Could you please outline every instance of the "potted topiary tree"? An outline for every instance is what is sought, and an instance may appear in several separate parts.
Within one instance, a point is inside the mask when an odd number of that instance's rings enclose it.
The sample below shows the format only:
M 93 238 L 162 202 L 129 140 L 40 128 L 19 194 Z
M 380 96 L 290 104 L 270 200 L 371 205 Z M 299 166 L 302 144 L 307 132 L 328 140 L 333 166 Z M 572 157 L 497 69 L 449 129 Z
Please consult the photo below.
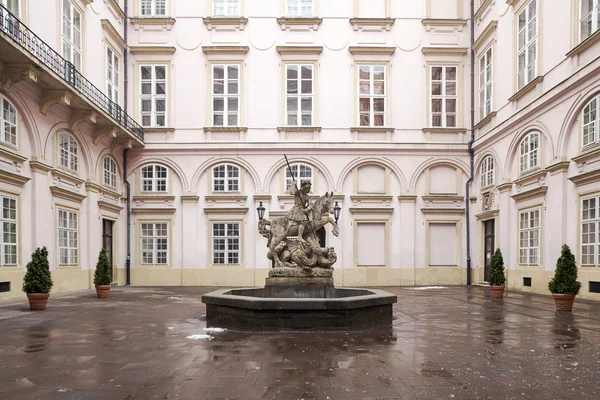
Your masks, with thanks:
M 94 276 L 94 282 L 98 298 L 103 299 L 108 297 L 111 286 L 110 285 L 111 281 L 109 261 L 106 252 L 104 248 L 100 251 L 99 255 Z
M 491 297 L 494 299 L 502 299 L 505 288 L 505 281 L 503 257 L 501 253 L 500 249 L 497 249 L 491 259 L 490 268 L 490 278 L 489 278 Z
M 571 252 L 569 247 L 566 244 L 562 246 L 561 255 L 558 260 L 554 276 L 548 284 L 548 290 L 552 293 L 555 303 L 557 311 L 571 311 L 575 297 L 579 293 L 581 286 L 581 282 L 577 281 L 577 268 L 574 255 Z
M 27 265 L 27 271 L 24 277 L 23 286 L 23 290 L 27 295 L 31 310 L 45 310 L 48 302 L 49 294 L 53 284 L 49 267 L 48 254 L 46 247 L 36 249 L 32 255 L 31 261 Z

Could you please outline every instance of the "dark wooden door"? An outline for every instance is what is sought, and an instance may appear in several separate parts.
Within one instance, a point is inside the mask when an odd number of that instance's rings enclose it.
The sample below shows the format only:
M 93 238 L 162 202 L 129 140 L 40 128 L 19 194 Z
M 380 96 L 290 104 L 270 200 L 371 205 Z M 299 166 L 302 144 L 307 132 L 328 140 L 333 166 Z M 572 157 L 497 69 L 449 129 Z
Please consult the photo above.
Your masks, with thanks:
M 110 267 L 111 281 L 113 280 L 113 225 L 113 221 L 105 219 L 103 220 L 102 245 L 106 252 L 109 262 Z
M 495 242 L 495 220 L 484 221 L 484 280 L 488 283 L 490 275 L 490 270 L 491 258 L 494 252 Z

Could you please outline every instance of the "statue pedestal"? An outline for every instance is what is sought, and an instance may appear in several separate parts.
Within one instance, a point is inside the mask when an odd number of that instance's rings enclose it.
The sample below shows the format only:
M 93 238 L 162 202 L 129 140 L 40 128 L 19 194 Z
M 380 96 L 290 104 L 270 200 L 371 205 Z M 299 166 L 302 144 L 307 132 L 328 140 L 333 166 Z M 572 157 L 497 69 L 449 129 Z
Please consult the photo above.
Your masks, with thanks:
M 335 291 L 332 277 L 325 278 L 313 277 L 272 277 L 266 278 L 265 293 L 268 297 L 291 298 L 330 298 L 335 297 Z

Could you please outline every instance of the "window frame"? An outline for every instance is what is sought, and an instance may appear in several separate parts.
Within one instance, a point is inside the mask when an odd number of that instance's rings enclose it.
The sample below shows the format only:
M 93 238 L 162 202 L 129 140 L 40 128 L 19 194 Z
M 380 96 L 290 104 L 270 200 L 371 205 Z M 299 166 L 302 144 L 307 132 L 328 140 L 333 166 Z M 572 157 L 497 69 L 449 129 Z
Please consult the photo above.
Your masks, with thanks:
M 170 241 L 171 237 L 170 225 L 170 221 L 141 220 L 139 224 L 139 265 L 148 266 L 168 266 L 170 261 L 170 249 L 171 245 Z M 151 225 L 152 227 L 152 235 L 144 235 L 144 226 Z M 152 244 L 152 249 L 144 249 L 144 240 L 150 240 Z M 158 225 L 161 225 L 161 232 L 166 232 L 166 235 L 156 235 Z M 144 253 L 147 253 L 151 255 L 151 262 L 145 262 Z M 158 240 L 163 240 L 162 244 L 167 247 L 162 249 L 158 249 Z M 164 262 L 159 262 L 159 252 L 164 254 Z M 163 257 L 161 254 L 161 260 Z
M 139 118 L 141 125 L 145 128 L 166 128 L 169 123 L 169 97 L 170 83 L 169 68 L 167 63 L 140 63 L 138 69 L 139 77 L 138 81 L 139 87 Z M 164 67 L 164 79 L 156 79 L 156 67 Z M 143 67 L 151 67 L 150 79 L 144 79 L 142 73 Z M 160 82 L 164 82 L 164 94 L 157 94 L 156 91 L 157 86 Z M 157 111 L 156 103 L 162 99 L 164 102 L 164 111 Z M 149 82 L 151 90 L 149 94 L 143 94 L 143 85 Z M 150 100 L 150 111 L 143 111 L 143 102 Z M 157 125 L 157 116 L 164 115 L 164 125 Z M 144 116 L 150 116 L 150 125 L 144 125 Z
M 138 7 L 139 5 L 139 15 L 143 17 L 165 17 L 169 15 L 169 4 L 168 0 L 145 0 L 150 3 L 150 13 L 144 14 L 144 5 L 143 7 L 144 0 L 139 0 Z M 156 10 L 157 10 L 157 1 L 164 1 L 164 13 L 159 14 Z
M 586 103 L 581 112 L 581 144 L 582 150 L 592 147 L 596 145 L 600 144 L 600 93 Z M 591 112 L 595 113 L 595 118 L 586 123 L 586 110 L 589 106 Z M 590 135 L 586 135 L 586 129 L 589 125 L 591 129 L 592 140 L 585 144 L 585 138 Z M 595 103 L 595 109 L 591 110 L 592 103 Z
M 210 230 L 211 228 L 211 255 L 212 265 L 219 266 L 242 265 L 242 229 L 243 225 L 242 221 L 211 221 Z M 215 225 L 224 225 L 224 236 L 219 235 L 215 235 Z M 229 231 L 230 225 L 237 225 L 237 236 L 235 235 L 229 236 Z M 224 248 L 222 249 L 215 249 L 216 240 L 223 240 Z M 229 249 L 230 240 L 237 240 L 237 249 Z M 217 262 L 216 258 L 216 253 L 223 253 L 223 262 Z M 230 254 L 237 254 L 237 262 L 229 262 Z
M 61 56 L 72 64 L 76 70 L 83 71 L 83 55 L 85 16 L 84 11 L 79 8 L 72 0 L 61 0 L 60 17 L 60 36 Z M 75 47 L 76 38 L 73 27 L 74 12 L 78 12 L 80 24 L 78 29 L 79 31 L 79 40 L 80 42 L 79 47 Z M 67 2 L 69 5 L 69 13 L 68 20 L 71 25 L 70 29 L 71 33 L 68 37 L 65 34 L 65 20 L 64 9 Z M 65 40 L 72 47 L 68 57 L 65 53 Z M 79 66 L 74 58 L 76 51 L 79 56 Z
M 11 148 L 16 149 L 18 148 L 19 138 L 19 113 L 17 107 L 5 96 L 0 93 L 0 143 Z M 14 143 L 6 140 L 7 132 L 7 125 L 10 125 L 14 130 Z M 11 112 L 11 107 L 14 111 L 14 124 L 10 121 L 5 118 L 5 104 L 8 105 L 9 117 Z M 10 134 L 12 137 L 12 132 Z
M 486 117 L 492 112 L 493 106 L 493 46 L 489 46 L 483 53 L 479 59 L 479 109 L 480 121 Z M 486 69 L 482 70 L 482 60 Z
M 600 0 L 592 0 L 593 2 L 592 9 L 588 15 L 591 15 L 591 27 L 589 35 L 584 38 L 582 36 L 582 23 L 583 15 L 582 17 L 583 7 L 583 2 L 586 0 L 579 0 L 578 14 L 577 23 L 577 32 L 578 44 L 584 41 L 596 33 L 600 28 Z
M 519 210 L 518 217 L 518 242 L 519 246 L 518 259 L 518 265 L 522 265 L 537 266 L 541 265 L 541 255 L 542 233 L 542 208 L 538 206 L 533 208 Z M 531 232 L 537 231 L 537 246 L 530 246 L 532 238 Z M 528 214 L 527 221 L 528 226 L 524 228 L 522 226 L 523 221 L 522 217 L 524 214 Z M 528 234 L 525 240 L 527 242 L 527 246 L 523 248 L 522 243 L 523 239 L 522 236 L 523 232 Z M 531 215 L 537 213 L 537 226 L 532 226 L 532 221 L 536 220 L 536 218 L 532 218 Z M 531 249 L 536 249 L 537 251 L 534 260 L 532 257 Z M 526 251 L 525 260 L 522 255 L 522 251 Z
M 211 191 L 214 193 L 241 193 L 241 181 L 242 169 L 237 165 L 229 163 L 222 163 L 216 165 L 211 168 Z M 224 177 L 219 177 L 215 176 L 216 170 L 222 167 L 224 168 Z M 229 177 L 229 169 L 237 169 L 237 177 Z M 223 181 L 223 190 L 217 190 L 216 185 L 217 180 Z M 237 190 L 231 190 L 230 185 L 235 182 L 237 186 Z
M 525 174 L 529 172 L 540 168 L 541 164 L 541 137 L 540 133 L 536 131 L 533 131 L 528 133 L 523 137 L 519 143 L 519 171 L 521 175 Z M 529 148 L 526 153 L 523 153 L 523 143 L 527 140 Z M 536 136 L 536 148 L 534 149 L 531 148 L 532 144 L 532 137 Z M 535 154 L 535 165 L 531 165 L 532 155 Z M 523 170 L 523 161 L 524 157 L 526 160 L 527 168 Z
M 118 168 L 116 162 L 113 158 L 109 156 L 105 156 L 102 161 L 102 179 L 103 185 L 109 187 L 113 189 L 117 189 L 118 179 L 117 181 L 118 173 Z M 108 160 L 111 164 L 110 165 L 114 167 L 114 171 L 108 170 L 106 163 Z M 114 180 L 114 184 L 111 183 L 111 180 Z M 107 175 L 109 181 L 107 184 Z
M 599 212 L 600 206 L 600 194 L 598 193 L 589 195 L 581 196 L 580 201 L 579 224 L 579 259 L 581 267 L 600 267 L 600 238 L 598 229 L 600 228 L 600 216 Z M 584 203 L 591 200 L 595 203 L 592 210 L 594 214 L 592 218 L 584 219 L 585 212 Z M 587 247 L 592 250 L 591 255 L 594 260 L 592 263 L 584 262 L 585 257 L 590 255 L 590 253 L 584 254 L 584 247 Z M 592 234 L 594 238 L 593 242 L 584 242 L 584 238 L 586 234 Z M 593 232 L 584 232 L 584 225 L 593 225 Z
M 284 65 L 284 126 L 298 128 L 315 126 L 315 78 L 316 74 L 314 62 L 286 62 Z M 311 84 L 310 89 L 310 94 L 300 93 L 303 89 L 301 84 L 309 79 L 302 79 L 302 68 L 310 66 L 311 75 L 310 80 Z M 296 124 L 290 124 L 289 116 L 294 114 L 289 112 L 288 105 L 289 107 L 288 100 L 296 98 L 297 105 L 297 109 L 295 113 L 296 120 Z M 310 114 L 307 112 L 302 110 L 302 99 L 310 99 L 311 103 Z M 296 79 L 288 79 L 288 67 L 296 67 L 298 75 Z M 297 83 L 297 93 L 288 93 L 289 87 L 289 81 Z M 306 125 L 303 122 L 303 115 L 310 115 L 310 124 Z
M 482 160 L 480 178 L 481 176 L 481 189 L 489 188 L 495 185 L 495 160 L 490 154 Z
M 169 182 L 170 178 L 169 173 L 169 167 L 159 164 L 153 163 L 142 166 L 139 170 L 140 172 L 140 186 L 139 186 L 141 194 L 165 194 L 169 193 Z M 147 168 L 152 168 L 152 177 L 148 178 L 144 176 L 144 170 Z M 165 177 L 157 177 L 157 168 L 164 168 L 165 172 Z M 164 180 L 164 184 L 165 190 L 156 190 L 159 186 L 158 180 Z M 145 181 L 151 181 L 151 190 L 144 190 L 145 185 Z
M 17 267 L 19 264 L 19 253 L 20 249 L 19 236 L 19 197 L 14 195 L 5 195 L 4 193 L 0 193 L 0 199 L 2 206 L 2 212 L 0 215 L 0 267 Z M 15 217 L 14 219 L 10 218 L 10 211 L 12 208 L 8 207 L 9 213 L 9 218 L 4 217 L 6 209 L 4 205 L 4 200 L 8 200 L 14 202 L 14 211 Z M 6 260 L 7 253 L 6 248 L 9 246 L 14 246 L 15 250 L 14 255 L 15 259 L 15 263 L 7 263 Z M 5 232 L 5 228 L 6 224 L 14 225 L 14 232 Z M 5 235 L 14 235 L 14 243 L 10 242 L 5 242 Z
M 241 104 L 242 98 L 241 94 L 242 84 L 242 65 L 238 62 L 215 62 L 210 64 L 210 110 L 211 126 L 227 128 L 230 127 L 240 127 L 241 119 Z M 215 83 L 215 67 L 223 67 L 223 79 L 217 79 L 223 82 L 223 93 L 215 93 L 216 86 Z M 230 99 L 237 99 L 236 124 L 229 124 L 229 118 L 230 114 L 229 103 Z M 215 100 L 222 98 L 223 104 L 223 111 L 215 111 Z M 229 79 L 229 67 L 237 67 L 237 78 Z M 237 93 L 229 94 L 229 85 L 234 82 L 237 82 Z M 223 118 L 222 124 L 218 125 L 214 122 L 218 112 Z
M 80 259 L 79 244 L 80 243 L 79 230 L 80 225 L 79 218 L 79 211 L 60 207 L 57 210 L 57 250 L 58 266 L 79 266 Z M 61 226 L 61 220 L 66 220 L 61 218 L 61 212 L 66 213 L 68 225 L 72 222 L 71 217 L 74 216 L 75 228 L 68 226 Z M 68 242 L 68 246 L 61 246 L 61 231 L 66 232 L 66 237 Z M 63 262 L 61 251 L 63 249 L 67 249 L 67 263 Z M 70 245 L 73 236 L 77 246 L 74 247 Z M 72 256 L 72 252 L 74 249 L 76 256 L 76 261 L 73 261 Z
M 384 128 L 388 125 L 389 93 L 388 86 L 390 77 L 389 74 L 388 62 L 363 62 L 357 63 L 356 76 L 356 110 L 357 126 L 361 128 Z M 366 83 L 366 79 L 361 79 L 361 67 L 369 67 L 369 94 L 361 93 L 361 81 Z M 383 90 L 383 94 L 379 93 L 374 93 L 375 83 L 382 81 L 381 79 L 375 79 L 375 67 L 383 67 Z M 361 99 L 369 99 L 369 108 L 368 112 L 369 121 L 368 125 L 363 125 L 361 115 L 366 115 L 367 112 L 361 110 Z M 383 112 L 379 111 L 375 112 L 375 100 L 383 100 Z M 383 114 L 382 125 L 375 125 L 375 119 L 376 115 L 380 115 Z
M 223 18 L 240 17 L 242 14 L 242 0 L 210 0 L 210 15 L 213 17 Z M 229 3 L 237 3 L 237 13 L 229 13 Z M 215 12 L 216 10 L 217 3 L 223 3 L 223 7 L 224 13 L 219 13 Z
M 428 64 L 429 79 L 428 90 L 428 114 L 429 126 L 432 128 L 447 129 L 455 129 L 459 126 L 460 112 L 460 74 L 461 70 L 459 64 Z M 446 77 L 448 67 L 455 69 L 455 80 L 448 80 Z M 433 68 L 441 68 L 441 80 L 434 80 Z M 433 100 L 440 100 L 441 108 L 439 112 L 434 113 Z M 447 108 L 449 100 L 454 100 L 455 104 L 455 111 L 448 113 Z M 449 84 L 454 83 L 455 89 L 455 94 L 449 94 L 446 93 Z M 439 82 L 440 88 L 440 94 L 434 94 L 434 82 Z M 454 125 L 449 126 L 447 122 L 448 116 L 454 114 Z M 434 125 L 434 114 L 440 116 L 440 125 Z
M 287 175 L 290 173 L 290 167 L 292 169 L 291 175 L 293 175 L 294 171 L 294 167 L 297 167 L 296 177 L 296 181 L 299 189 L 300 188 L 302 180 L 309 180 L 311 183 L 311 189 L 310 193 L 313 193 L 315 189 L 315 177 L 316 169 L 312 165 L 305 163 L 300 162 L 296 162 L 291 164 L 289 169 L 286 164 L 284 168 L 285 171 L 283 176 L 284 176 L 283 188 L 285 193 L 289 192 L 293 188 L 292 184 L 294 181 L 293 176 L 289 176 Z M 297 177 L 301 170 L 301 166 L 310 169 L 310 177 Z M 287 185 L 289 180 L 289 186 Z
M 105 85 L 107 97 L 116 104 L 120 106 L 120 92 L 121 66 L 120 64 L 121 60 L 117 52 L 112 47 L 107 44 L 106 46 L 105 61 L 106 62 L 105 66 L 106 70 L 105 77 Z M 108 53 L 112 53 L 112 58 Z M 114 79 L 116 74 L 116 80 Z
M 315 13 L 315 0 L 285 0 L 284 2 L 285 10 L 285 14 L 287 17 L 304 18 L 310 18 L 314 17 Z M 306 14 L 302 12 L 304 2 L 310 4 L 310 13 Z M 290 7 L 292 2 L 297 4 L 298 13 L 290 13 Z
M 60 131 L 57 136 L 57 163 L 58 167 L 71 173 L 71 174 L 79 175 L 80 155 L 80 147 L 79 143 L 75 137 L 71 133 L 64 131 Z M 67 136 L 68 138 L 69 149 L 62 149 L 62 137 Z M 63 150 L 66 154 L 67 165 L 63 165 Z M 73 142 L 75 145 L 76 152 L 73 152 L 70 146 Z M 75 168 L 71 167 L 75 164 Z
M 516 73 L 517 91 L 519 91 L 537 78 L 538 74 L 538 63 L 540 58 L 539 49 L 539 13 L 537 0 L 530 0 L 524 5 L 516 15 Z M 535 2 L 535 35 L 533 38 L 529 37 L 529 25 L 532 21 L 529 14 L 530 6 L 532 2 Z M 535 59 L 533 63 L 533 76 L 529 79 L 527 72 L 529 69 L 529 48 L 533 43 L 535 47 Z M 519 78 L 520 74 L 519 65 L 519 59 L 521 54 L 524 54 L 523 82 L 521 85 Z M 522 14 L 525 14 L 525 24 L 523 29 L 519 29 L 519 20 Z M 525 34 L 523 48 L 520 47 L 520 34 L 522 30 Z

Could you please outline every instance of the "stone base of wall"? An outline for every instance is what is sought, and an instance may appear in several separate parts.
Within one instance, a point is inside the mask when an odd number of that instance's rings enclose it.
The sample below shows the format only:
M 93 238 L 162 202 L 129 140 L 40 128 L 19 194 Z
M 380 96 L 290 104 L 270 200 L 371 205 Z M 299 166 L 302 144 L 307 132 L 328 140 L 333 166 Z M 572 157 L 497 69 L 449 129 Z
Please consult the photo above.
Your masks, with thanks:
M 62 269 L 50 271 L 51 273 L 54 285 L 51 291 L 51 295 L 56 293 L 69 292 L 94 288 L 93 281 L 94 270 L 90 270 L 78 268 L 74 269 Z M 4 282 L 8 281 L 11 282 L 11 292 L 0 293 L 0 300 L 14 298 L 26 298 L 26 294 L 22 291 L 22 287 L 25 270 L 20 270 L 0 271 L 0 281 Z
M 536 269 L 529 269 L 519 268 L 508 270 L 508 289 L 541 294 L 550 295 L 548 288 L 548 283 L 554 275 L 554 271 L 547 271 Z M 577 298 L 596 300 L 600 300 L 600 293 L 589 293 L 589 281 L 600 282 L 600 269 L 584 268 L 579 268 L 578 275 L 578 280 L 583 283 L 581 290 Z M 531 277 L 531 287 L 523 286 L 523 277 Z

